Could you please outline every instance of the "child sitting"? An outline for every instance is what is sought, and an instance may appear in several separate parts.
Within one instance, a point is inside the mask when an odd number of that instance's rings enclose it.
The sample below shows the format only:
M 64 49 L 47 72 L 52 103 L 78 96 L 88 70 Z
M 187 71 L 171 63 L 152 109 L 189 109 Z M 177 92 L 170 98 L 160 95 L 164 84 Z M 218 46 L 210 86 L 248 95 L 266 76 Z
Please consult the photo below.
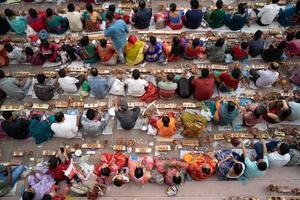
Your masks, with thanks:
M 234 60 L 243 60 L 247 58 L 248 56 L 248 42 L 242 42 L 241 45 L 237 44 L 232 46 L 231 50 L 232 54 Z
M 205 47 L 203 47 L 203 41 L 202 41 L 197 38 L 195 38 L 194 40 L 193 38 L 192 44 L 187 44 L 185 48 L 184 57 L 185 59 L 189 60 L 198 59 L 196 58 L 202 59 L 206 58 L 205 49 Z
M 33 49 L 30 47 L 26 47 L 25 50 L 26 58 L 27 62 L 32 64 L 33 65 L 41 65 L 45 62 L 45 58 L 42 54 L 42 53 L 38 51 L 34 53 Z
M 24 63 L 26 60 L 26 56 L 23 52 L 22 48 L 18 47 L 13 47 L 10 43 L 6 43 L 4 46 L 4 47 L 6 50 L 8 54 L 7 54 L 9 59 L 11 60 L 9 61 L 15 61 L 19 63 Z

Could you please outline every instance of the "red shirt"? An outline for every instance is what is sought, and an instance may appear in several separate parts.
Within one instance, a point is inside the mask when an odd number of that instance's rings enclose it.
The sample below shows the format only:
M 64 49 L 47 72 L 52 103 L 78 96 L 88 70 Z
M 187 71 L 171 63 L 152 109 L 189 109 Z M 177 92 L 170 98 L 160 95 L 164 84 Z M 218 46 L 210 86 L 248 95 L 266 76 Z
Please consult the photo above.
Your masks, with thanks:
M 235 79 L 232 77 L 231 76 L 228 72 L 223 72 L 222 74 L 221 72 L 220 78 L 227 87 L 235 89 L 238 87 L 239 81 L 240 80 Z
M 198 56 L 200 54 L 205 52 L 205 48 L 200 46 L 195 47 L 197 48 L 192 47 L 192 45 L 187 45 L 185 49 L 185 52 L 188 57 L 192 57 L 194 58 Z
M 210 99 L 213 94 L 214 90 L 214 85 L 215 81 L 213 77 L 211 76 L 208 78 L 201 78 L 193 79 L 191 84 L 193 85 L 195 89 L 194 94 L 194 98 L 198 100 L 205 100 Z
M 242 50 L 240 47 L 240 45 L 234 45 L 231 49 L 234 59 L 239 60 L 240 60 L 246 57 L 248 53 L 247 50 Z
M 64 162 L 66 163 L 61 163 L 58 165 L 57 166 L 55 169 L 51 169 L 49 168 L 48 170 L 50 174 L 54 179 L 59 181 L 64 180 L 68 179 L 67 178 L 64 174 L 64 170 L 65 170 L 69 167 L 70 163 L 70 159 L 69 161 Z

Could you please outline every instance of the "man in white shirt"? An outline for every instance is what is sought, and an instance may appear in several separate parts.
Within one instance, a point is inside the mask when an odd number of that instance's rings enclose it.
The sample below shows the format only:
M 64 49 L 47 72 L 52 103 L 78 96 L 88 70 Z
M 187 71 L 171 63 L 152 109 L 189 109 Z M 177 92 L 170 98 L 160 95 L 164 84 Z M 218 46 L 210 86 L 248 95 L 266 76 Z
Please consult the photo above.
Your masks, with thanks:
M 54 137 L 66 138 L 68 139 L 77 137 L 81 136 L 78 133 L 78 121 L 79 117 L 77 115 L 77 119 L 75 119 L 74 115 L 65 115 L 61 112 L 59 112 L 55 114 L 55 120 L 56 122 L 51 125 L 51 129 L 54 133 Z
M 274 62 L 273 62 L 269 68 L 270 69 L 263 70 L 259 70 L 257 71 L 253 69 L 250 70 L 250 75 L 252 76 L 251 78 L 256 86 L 259 88 L 264 88 L 269 87 L 273 84 L 275 83 L 279 76 L 279 74 L 277 71 L 279 64 Z
M 277 3 L 280 1 L 278 0 L 272 0 L 272 3 L 264 6 L 258 13 L 257 16 L 258 19 L 257 22 L 259 25 L 264 26 L 270 25 L 278 14 L 280 9 L 280 7 Z
M 145 88 L 148 87 L 148 82 L 145 80 L 140 78 L 140 73 L 136 68 L 132 73 L 132 77 L 134 78 L 130 78 L 125 80 L 125 84 L 127 87 L 127 95 L 133 96 L 135 97 L 139 97 L 145 94 Z
M 63 92 L 71 93 L 75 93 L 79 89 L 80 85 L 81 84 L 79 80 L 73 77 L 68 76 L 66 75 L 66 71 L 63 69 L 62 69 L 58 72 L 59 76 L 58 80 L 60 87 L 65 91 Z
M 81 20 L 82 20 L 82 16 L 80 12 L 76 11 L 75 12 L 75 7 L 73 3 L 71 3 L 67 5 L 68 11 L 66 15 L 66 16 L 69 22 L 69 26 L 71 31 L 75 32 L 79 32 L 83 30 L 83 24 Z
M 289 146 L 287 143 L 283 143 L 279 144 L 277 142 L 277 145 L 274 152 L 268 153 L 268 155 L 270 167 L 281 167 L 285 165 L 290 161 Z

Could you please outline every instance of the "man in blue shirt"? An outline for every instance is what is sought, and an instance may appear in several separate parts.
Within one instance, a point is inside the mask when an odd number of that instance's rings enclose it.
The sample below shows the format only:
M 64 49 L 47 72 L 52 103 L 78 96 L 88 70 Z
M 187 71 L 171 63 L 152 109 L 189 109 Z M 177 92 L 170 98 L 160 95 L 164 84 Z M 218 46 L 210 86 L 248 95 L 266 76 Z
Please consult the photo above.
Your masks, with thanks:
M 115 14 L 111 12 L 107 12 L 106 15 L 106 28 L 104 31 L 104 36 L 106 37 L 110 37 L 113 43 L 114 48 L 115 48 L 118 55 L 119 59 L 121 63 L 125 63 L 125 60 L 123 52 L 126 43 L 128 30 L 127 25 L 124 21 L 125 20 L 115 20 L 114 15 Z

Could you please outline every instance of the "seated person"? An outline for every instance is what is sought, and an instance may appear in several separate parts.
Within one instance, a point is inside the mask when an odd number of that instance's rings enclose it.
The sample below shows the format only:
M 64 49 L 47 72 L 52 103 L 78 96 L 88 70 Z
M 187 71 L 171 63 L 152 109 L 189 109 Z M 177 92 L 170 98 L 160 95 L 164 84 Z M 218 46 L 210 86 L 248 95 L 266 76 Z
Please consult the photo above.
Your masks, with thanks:
M 69 28 L 69 24 L 68 19 L 54 13 L 52 9 L 50 8 L 49 7 L 46 11 L 46 21 L 45 19 L 46 28 L 49 33 L 61 34 L 65 33 L 68 29 Z
M 42 171 L 33 171 L 28 174 L 25 178 L 24 188 L 25 190 L 23 194 L 22 195 L 22 199 L 24 200 L 33 199 L 42 200 L 47 197 L 46 196 L 50 194 L 52 186 L 55 184 L 55 180 L 52 178 L 53 177 L 46 172 L 48 171 L 43 172 L 44 170 Z
M 186 28 L 193 29 L 198 29 L 196 28 L 200 27 L 202 20 L 202 11 L 203 10 L 199 9 L 199 1 L 197 0 L 191 0 L 190 3 L 191 9 L 186 12 L 185 15 L 185 19 L 184 24 Z
M 58 52 L 59 48 L 57 44 L 55 43 L 50 43 L 46 40 L 42 40 L 41 43 L 40 48 L 41 52 L 46 59 L 50 62 L 56 62 L 60 61 L 60 58 Z
M 100 60 L 99 59 L 96 49 L 96 46 L 94 44 L 90 43 L 89 38 L 88 36 L 83 36 L 80 41 L 81 48 L 80 51 L 80 55 L 84 62 L 87 63 L 94 63 Z
M 242 61 L 248 58 L 248 48 L 249 44 L 246 42 L 242 42 L 240 45 L 238 44 L 232 46 L 231 48 L 231 52 L 234 60 L 237 60 Z
M 181 116 L 180 116 L 183 127 L 182 135 L 185 137 L 189 137 L 196 138 L 200 137 L 208 123 L 208 120 L 196 110 L 190 109 L 187 110 L 182 112 Z
M 28 25 L 35 31 L 38 33 L 39 32 L 44 29 L 45 29 L 45 21 L 46 15 L 45 11 L 42 11 L 38 13 L 34 8 L 30 8 L 28 12 L 27 21 Z
M 4 35 L 8 32 L 10 31 L 10 26 L 5 16 L 2 15 L 2 12 L 0 15 L 0 27 L 1 27 L 0 31 L 0 35 Z
M 100 25 L 102 22 L 101 18 L 99 13 L 93 10 L 93 5 L 88 3 L 87 5 L 86 3 L 86 11 L 84 11 L 83 16 L 85 28 L 83 29 L 87 32 L 96 32 L 100 30 Z
M 134 27 L 138 29 L 145 29 L 149 27 L 152 15 L 152 9 L 150 8 L 146 8 L 146 2 L 144 0 L 140 0 L 139 2 L 139 6 L 138 10 L 134 15 L 132 20 L 133 24 Z
M 69 3 L 67 7 L 68 11 L 66 14 L 66 18 L 68 19 L 70 30 L 73 32 L 81 32 L 83 29 L 83 22 L 82 24 L 83 19 L 81 14 L 80 11 L 76 10 L 75 9 L 75 5 L 73 3 Z
M 157 132 L 158 136 L 163 137 L 169 137 L 173 136 L 176 132 L 176 121 L 174 117 L 164 116 L 156 122 Z
M 294 38 L 290 41 L 287 41 L 287 46 L 286 50 L 287 56 L 291 57 L 300 55 L 300 31 L 297 31 Z
M 295 121 L 300 119 L 300 103 L 298 102 L 297 102 L 292 101 L 288 102 L 288 105 L 291 111 L 291 113 L 288 117 L 287 119 L 290 121 Z
M 250 56 L 253 57 L 257 57 L 257 56 L 262 54 L 264 49 L 264 47 L 266 43 L 265 39 L 263 38 L 262 37 L 263 32 L 261 30 L 257 30 L 254 35 L 252 40 L 249 41 L 249 51 L 248 51 Z
M 130 179 L 129 181 L 129 172 L 128 168 L 126 169 L 121 170 L 118 174 L 113 177 L 112 181 L 115 186 L 120 187 L 124 184 L 129 183 Z
M 19 35 L 23 35 L 26 34 L 27 26 L 27 24 L 26 17 L 22 16 L 18 16 L 14 11 L 8 8 L 7 7 L 4 11 L 7 21 L 9 24 L 11 28 L 15 33 Z
M 267 62 L 271 62 L 278 61 L 283 62 L 287 59 L 284 53 L 287 46 L 287 43 L 285 41 L 281 41 L 275 48 L 272 44 L 268 48 L 263 51 L 262 56 L 263 60 Z
M 153 169 L 154 165 L 154 160 L 153 158 L 149 156 L 139 157 L 135 154 L 131 154 L 129 157 L 128 162 L 128 166 L 130 174 L 130 178 L 135 182 L 143 185 L 147 183 L 150 180 L 151 176 L 151 170 Z
M 52 123 L 51 125 L 51 129 L 54 133 L 54 137 L 67 138 L 67 139 L 74 138 L 78 136 L 78 132 L 79 116 L 77 116 L 77 118 L 75 122 L 73 116 L 69 115 L 66 115 L 62 112 L 58 112 L 54 115 L 55 119 L 55 123 Z
M 180 185 L 185 181 L 185 177 L 188 169 L 188 164 L 182 161 L 181 161 L 174 159 L 170 159 L 156 158 L 155 161 L 155 166 L 158 172 L 164 176 L 164 179 L 165 183 L 169 186 L 176 186 Z
M 25 50 L 26 58 L 26 62 L 27 62 L 33 65 L 40 65 L 44 64 L 44 63 L 46 60 L 42 53 L 39 51 L 34 52 L 32 48 L 30 47 L 26 47 Z
M 217 162 L 215 158 L 208 154 L 204 153 L 185 153 L 183 157 L 183 161 L 185 162 L 189 165 L 188 170 L 188 172 L 192 178 L 194 180 L 198 181 L 209 178 L 211 176 L 215 173 L 217 165 Z
M 49 173 L 55 181 L 61 181 L 69 179 L 65 176 L 64 172 L 68 168 L 71 162 L 70 158 L 68 157 L 66 149 L 62 148 L 60 148 L 56 156 L 52 156 L 48 161 L 48 171 Z M 60 156 L 63 156 L 63 161 L 61 160 Z
M 97 136 L 101 135 L 104 130 L 109 122 L 110 116 L 107 112 L 106 112 L 102 114 L 98 115 L 98 112 L 92 109 L 88 109 L 85 114 L 81 118 L 81 123 L 83 130 L 83 135 L 86 136 Z
M 0 165 L 0 197 L 3 197 L 7 195 L 11 191 L 15 184 L 21 176 L 23 172 L 25 169 L 24 165 L 19 165 L 12 169 L 12 165 L 4 166 L 5 165 Z
M 145 92 L 145 88 L 148 87 L 148 82 L 145 80 L 140 78 L 140 73 L 136 68 L 132 73 L 132 78 L 130 78 L 126 79 L 124 83 L 127 88 L 127 95 L 138 97 L 143 96 Z
M 275 101 L 268 104 L 267 105 L 266 112 L 262 115 L 264 120 L 268 122 L 269 123 L 278 123 L 288 118 L 288 117 L 291 113 L 291 109 L 286 101 L 287 100 L 278 100 L 280 101 Z
M 31 85 L 31 79 L 27 78 L 20 79 L 18 80 L 14 78 L 5 77 L 5 73 L 1 70 L 0 71 L 0 89 L 8 96 L 15 99 L 21 100 L 25 98 L 25 96 L 29 89 Z
M 177 7 L 175 3 L 171 3 L 169 7 L 168 17 L 167 21 L 167 25 L 173 30 L 177 30 L 182 28 L 183 26 L 183 22 L 182 20 L 184 16 L 184 14 L 183 10 L 181 10 L 177 11 L 176 9 Z
M 257 9 L 257 21 L 256 21 L 258 25 L 262 26 L 266 26 L 270 25 L 277 16 L 279 12 L 280 8 L 280 6 L 278 4 L 279 0 L 272 0 L 272 3 L 270 4 L 265 5 L 259 12 Z
M 116 112 L 115 111 L 116 116 L 120 123 L 122 128 L 126 130 L 130 130 L 130 129 L 134 128 L 135 125 L 140 113 L 140 108 L 138 107 L 136 107 L 130 110 L 128 110 L 128 104 L 126 100 L 124 99 L 123 98 L 120 102 L 120 109 L 118 109 L 118 105 L 115 106 Z
M 216 5 L 216 9 L 209 13 L 207 13 L 208 15 L 206 17 L 208 23 L 210 27 L 214 29 L 222 27 L 224 25 L 225 15 L 225 11 L 223 9 L 223 1 L 221 0 L 217 0 Z
M 150 36 L 149 41 L 144 47 L 145 56 L 145 60 L 148 62 L 155 62 L 159 61 L 160 57 L 162 56 L 163 52 L 162 44 L 159 42 L 157 42 L 157 40 L 155 36 Z
M 198 39 L 199 38 L 193 38 L 191 45 L 190 43 L 185 46 L 184 54 L 183 57 L 188 60 L 198 59 L 202 59 L 206 58 L 205 50 L 206 50 L 204 46 L 203 48 L 203 41 Z
M 82 80 L 78 80 L 82 78 L 81 77 L 75 78 L 67 75 L 65 70 L 63 69 L 61 69 L 58 73 L 59 75 L 58 82 L 60 86 L 64 91 L 65 92 L 69 93 L 73 93 L 77 92 L 77 91 L 80 87 Z
M 34 90 L 35 94 L 40 100 L 47 101 L 52 99 L 54 95 L 57 81 L 55 78 L 55 80 L 51 79 L 46 79 L 47 77 L 43 74 L 38 74 L 37 77 L 37 83 L 34 84 Z
M 118 74 L 115 79 L 110 89 L 109 93 L 113 95 L 121 96 L 125 96 L 125 85 L 122 75 Z
M 180 40 L 178 37 L 173 37 L 172 41 L 172 45 L 165 43 L 163 45 L 164 54 L 166 55 L 167 59 L 168 62 L 172 62 L 179 61 L 182 56 L 183 56 L 184 50 L 183 46 L 181 45 Z
M 24 53 L 22 48 L 15 46 L 14 48 L 10 43 L 6 43 L 4 46 L 5 50 L 7 51 L 7 55 L 11 62 L 12 61 L 16 61 L 18 63 L 22 63 L 26 62 L 26 55 Z
M 241 3 L 238 6 L 238 12 L 237 12 L 232 15 L 229 13 L 225 14 L 225 22 L 224 22 L 226 26 L 230 28 L 230 29 L 234 31 L 241 30 L 247 22 L 248 18 L 248 14 L 246 9 L 245 6 L 247 4 Z
M 210 41 L 206 44 L 206 52 L 208 59 L 212 62 L 224 62 L 225 56 L 226 46 L 224 38 L 219 38 L 215 43 Z
M 47 120 L 46 116 L 44 120 L 43 117 L 43 116 L 35 114 L 33 115 L 32 115 L 29 127 L 29 131 L 31 135 L 35 140 L 36 145 L 37 144 L 40 144 L 52 138 L 54 133 L 53 132 L 51 129 L 51 124 L 55 122 L 54 116 L 50 116 Z
M 299 16 L 298 18 L 299 13 L 298 13 L 300 9 L 300 1 L 297 1 L 296 4 L 289 4 L 283 9 L 284 8 L 280 8 L 278 15 L 278 19 L 277 19 L 279 24 L 284 27 L 290 26 L 299 25 Z
M 270 65 L 269 69 L 263 70 L 258 70 L 252 69 L 249 71 L 251 76 L 250 78 L 258 88 L 262 88 L 271 87 L 277 80 L 279 76 L 278 70 L 279 66 L 279 64 L 274 62 Z
M 295 145 L 294 148 L 290 148 L 289 153 L 290 157 L 290 161 L 284 166 L 299 166 L 300 164 L 300 145 L 299 143 Z
M 265 141 L 262 141 L 262 145 L 261 143 L 256 143 L 254 146 L 257 153 L 256 159 L 253 161 L 248 157 L 247 150 L 243 142 L 244 141 L 239 142 L 242 144 L 243 156 L 245 166 L 245 170 L 244 175 L 249 178 L 252 177 L 256 177 L 263 176 L 267 170 L 269 166 L 269 161 L 268 157 L 267 148 Z M 261 146 L 263 147 L 261 150 Z
M 128 24 L 130 23 L 130 17 L 127 13 L 126 15 L 123 9 L 122 11 L 122 9 L 118 7 L 117 9 L 115 5 L 116 4 L 111 4 L 109 5 L 107 10 L 104 11 L 106 12 L 101 13 L 101 17 L 104 22 L 106 19 L 106 13 L 109 12 L 113 13 L 114 14 L 114 18 L 117 20 L 121 19 L 124 20 L 125 23 Z
M 13 111 L 5 111 L 1 113 L 3 114 L 2 115 L 5 120 L 1 123 L 2 130 L 10 137 L 14 138 L 15 139 L 25 139 L 30 136 L 29 131 L 29 127 L 30 121 L 26 119 L 17 116 L 15 117 L 12 112 Z
M 260 105 L 257 103 L 253 103 L 251 104 L 246 106 L 244 111 L 243 112 L 243 125 L 249 127 L 255 126 L 257 123 L 261 123 L 262 121 L 262 114 L 266 112 L 266 108 L 262 105 Z
M 165 98 L 169 98 L 173 96 L 174 96 L 175 92 L 177 88 L 177 83 L 173 82 L 175 78 L 175 74 L 173 73 L 168 73 L 167 76 L 167 80 L 165 81 L 160 81 L 158 84 L 159 89 L 159 93 L 160 97 Z
M 100 40 L 100 44 L 97 48 L 98 56 L 100 57 L 101 63 L 101 64 L 110 66 L 118 64 L 117 63 L 118 57 L 116 51 L 112 46 L 111 44 L 108 44 L 106 39 L 102 39 Z
M 101 99 L 105 98 L 108 94 L 115 80 L 113 77 L 104 77 L 99 76 L 97 68 L 91 68 L 90 73 L 90 74 L 87 78 L 87 79 L 90 89 L 91 94 L 95 96 L 97 98 Z
M 145 43 L 140 40 L 134 35 L 130 35 L 127 42 L 125 46 L 125 53 L 126 65 L 132 66 L 135 65 L 140 64 L 144 59 L 144 47 Z
M 241 76 L 242 76 L 241 72 L 239 68 L 234 68 L 231 73 L 227 71 L 222 73 L 218 75 L 216 71 L 215 74 L 215 78 L 217 82 L 218 85 L 219 83 L 219 87 L 218 87 L 221 92 L 226 92 L 233 91 L 237 89 L 240 81 Z
M 239 111 L 236 104 L 235 103 L 231 101 L 225 102 L 221 100 L 216 100 L 216 102 L 211 102 L 211 108 L 213 116 L 213 122 L 222 126 L 231 124 L 236 117 L 238 116 L 239 112 Z
M 206 68 L 202 69 L 201 70 L 201 76 L 198 77 L 200 78 L 194 78 L 191 83 L 194 88 L 194 97 L 195 99 L 200 101 L 205 100 L 207 100 L 211 98 L 214 92 L 215 78 L 214 80 L 213 74 L 210 74 L 209 70 Z
M 215 153 L 217 154 L 215 155 L 218 161 L 217 171 L 216 169 L 216 171 L 219 179 L 222 180 L 236 180 L 241 177 L 244 173 L 245 167 L 244 163 L 240 162 L 240 155 L 230 150 L 224 150 L 220 152 Z
M 63 44 L 60 48 L 59 53 L 59 57 L 60 55 L 63 64 L 67 64 L 66 63 L 75 61 L 79 59 L 79 56 L 74 47 L 68 44 Z

